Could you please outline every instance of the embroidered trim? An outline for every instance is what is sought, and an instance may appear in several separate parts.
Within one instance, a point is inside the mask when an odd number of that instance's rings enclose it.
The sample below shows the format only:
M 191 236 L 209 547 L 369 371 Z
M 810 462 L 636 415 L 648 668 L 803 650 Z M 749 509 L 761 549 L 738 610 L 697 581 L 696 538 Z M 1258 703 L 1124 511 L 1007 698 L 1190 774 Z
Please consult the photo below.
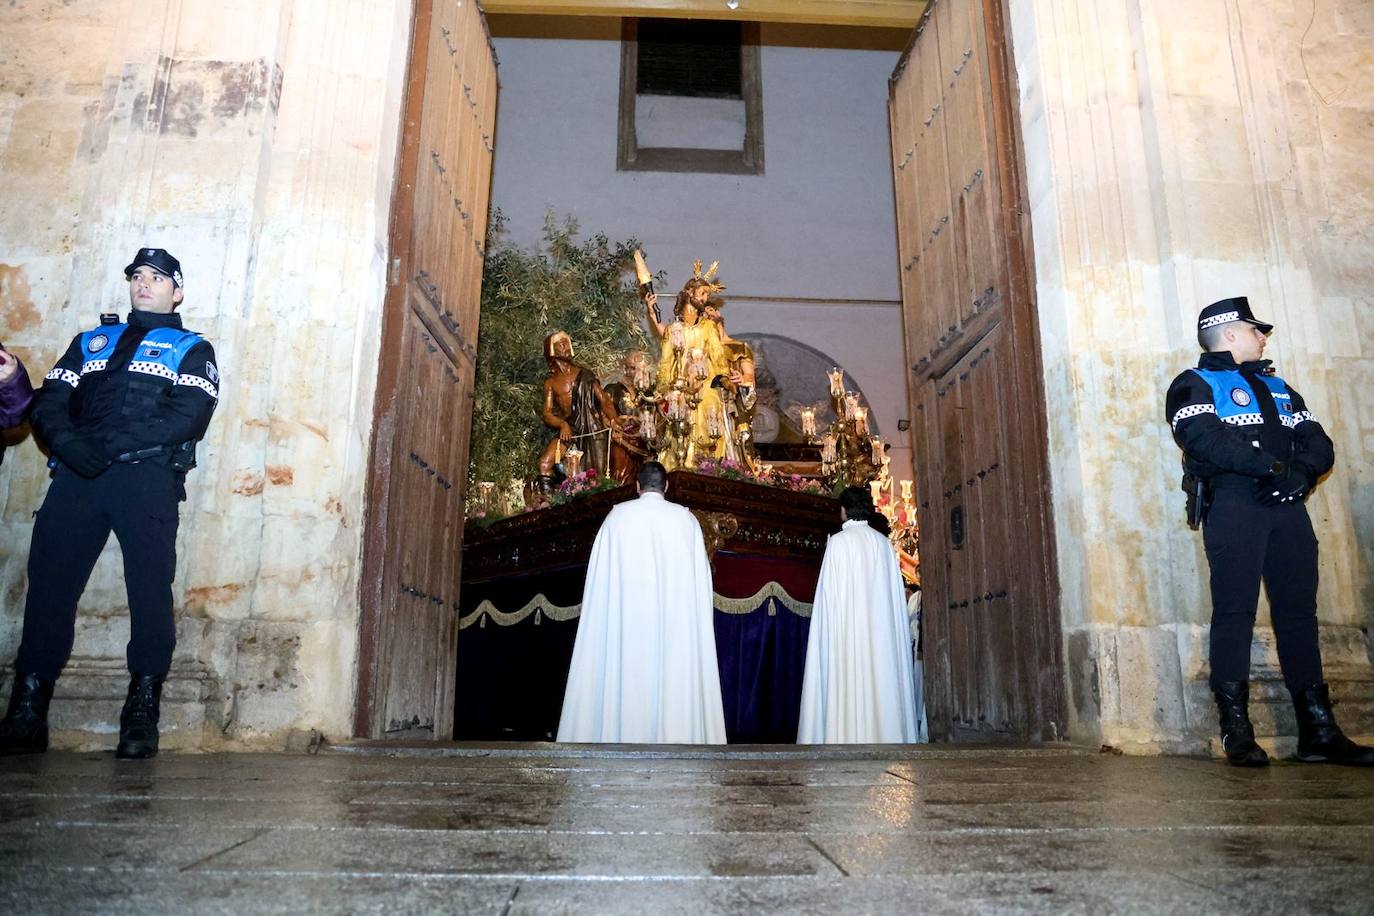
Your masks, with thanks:
M 66 369 L 59 368 L 55 368 L 46 374 L 45 380 L 61 381 L 65 382 L 74 388 L 78 387 L 80 382 L 80 376 L 76 373 Z
M 511 626 L 521 622 L 532 614 L 536 614 L 536 624 L 544 617 L 554 621 L 563 622 L 579 618 L 583 607 L 580 603 L 568 606 L 553 605 L 541 592 L 518 610 L 511 612 L 501 612 L 488 599 L 482 602 L 470 613 L 458 619 L 460 631 L 475 624 L 484 627 L 488 617 L 497 626 Z M 713 593 L 713 609 L 725 613 L 739 615 L 752 613 L 764 606 L 771 617 L 776 615 L 779 606 L 799 617 L 808 618 L 812 616 L 813 604 L 795 600 L 779 583 L 770 581 L 753 596 L 741 599 L 726 598 Z
M 129 371 L 152 375 L 175 381 L 179 375 L 173 370 L 168 368 L 157 362 L 139 361 L 134 361 L 129 364 Z
M 459 618 L 458 625 L 460 630 L 467 628 L 475 623 L 486 626 L 485 618 L 489 617 L 497 626 L 511 626 L 519 623 L 533 613 L 561 622 L 578 618 L 581 612 L 581 603 L 568 606 L 559 606 L 552 604 L 541 592 L 519 609 L 509 613 L 500 611 L 488 599 L 481 602 L 469 615 Z
M 1223 421 L 1229 424 L 1238 426 L 1247 425 L 1263 425 L 1263 416 L 1259 413 L 1246 413 L 1223 417 Z
M 177 377 L 176 385 L 191 386 L 199 388 L 204 391 L 213 399 L 217 400 L 217 390 L 215 386 L 205 379 L 198 376 L 186 374 L 182 374 Z
M 1199 330 L 1205 329 L 1215 326 L 1240 320 L 1240 315 L 1238 311 L 1231 311 L 1208 318 L 1199 323 Z
M 1197 404 L 1182 407 L 1174 416 L 1171 422 L 1171 427 L 1175 430 L 1181 421 L 1198 415 L 1210 413 L 1216 414 L 1215 406 L 1211 404 Z
M 811 618 L 813 605 L 794 598 L 777 582 L 769 581 L 755 595 L 740 599 L 727 598 L 713 593 L 713 604 L 715 609 L 727 614 L 740 615 L 752 613 L 766 603 L 769 616 L 775 616 L 777 608 L 774 604 L 780 605 L 800 617 Z

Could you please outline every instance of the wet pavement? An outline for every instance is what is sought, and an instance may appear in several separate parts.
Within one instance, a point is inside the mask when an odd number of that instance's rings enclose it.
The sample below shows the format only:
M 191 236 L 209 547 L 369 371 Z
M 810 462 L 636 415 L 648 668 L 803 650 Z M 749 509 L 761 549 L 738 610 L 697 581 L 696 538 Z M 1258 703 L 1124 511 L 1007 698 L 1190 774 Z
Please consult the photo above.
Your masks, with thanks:
M 557 754 L 554 745 L 381 752 L 371 748 L 329 750 L 315 755 L 165 755 L 148 762 L 115 761 L 109 752 L 0 760 L 0 912 L 474 912 L 478 913 L 807 912 L 1374 912 L 1374 772 L 1287 763 L 1249 772 L 1205 760 L 1118 757 L 1071 749 L 910 749 L 590 751 Z

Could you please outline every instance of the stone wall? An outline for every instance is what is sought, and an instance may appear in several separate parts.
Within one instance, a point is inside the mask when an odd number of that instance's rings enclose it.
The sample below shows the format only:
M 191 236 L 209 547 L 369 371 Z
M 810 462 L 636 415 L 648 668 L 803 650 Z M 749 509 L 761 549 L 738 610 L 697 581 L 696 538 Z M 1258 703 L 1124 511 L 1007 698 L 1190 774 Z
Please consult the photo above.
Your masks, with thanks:
M 353 696 L 360 534 L 390 199 L 411 7 L 401 0 L 337 0 L 328 4 L 272 0 L 179 0 L 157 5 L 105 0 L 17 0 L 0 9 L 0 195 L 0 338 L 20 354 L 37 382 L 75 332 L 95 324 L 100 311 L 128 309 L 121 269 L 139 245 L 165 246 L 181 259 L 186 276 L 185 321 L 213 340 L 224 377 L 219 406 L 188 487 L 178 548 L 179 647 L 167 689 L 171 744 L 282 743 L 301 730 L 348 734 Z M 106 743 L 123 693 L 127 608 L 118 551 L 111 541 L 82 600 L 75 656 L 59 687 L 53 715 L 67 743 Z M 43 460 L 31 436 L 7 453 L 0 471 L 0 657 L 7 662 L 17 648 L 31 520 L 47 484 Z
M 1032 214 L 1066 647 L 1076 737 L 1094 736 L 1129 749 L 1196 750 L 1211 739 L 1216 717 L 1205 683 L 1209 610 L 1201 536 L 1183 526 L 1177 450 L 1163 421 L 1162 395 L 1173 375 L 1196 362 L 1195 312 L 1225 295 L 1247 295 L 1257 314 L 1278 325 L 1268 352 L 1336 440 L 1337 468 L 1308 502 L 1322 544 L 1320 614 L 1328 678 L 1354 731 L 1374 731 L 1374 677 L 1368 628 L 1374 621 L 1374 182 L 1374 8 L 1365 0 L 1170 0 L 1103 3 L 1093 0 L 1030 0 L 1010 3 Z M 1293 733 L 1263 608 L 1255 646 L 1261 731 Z

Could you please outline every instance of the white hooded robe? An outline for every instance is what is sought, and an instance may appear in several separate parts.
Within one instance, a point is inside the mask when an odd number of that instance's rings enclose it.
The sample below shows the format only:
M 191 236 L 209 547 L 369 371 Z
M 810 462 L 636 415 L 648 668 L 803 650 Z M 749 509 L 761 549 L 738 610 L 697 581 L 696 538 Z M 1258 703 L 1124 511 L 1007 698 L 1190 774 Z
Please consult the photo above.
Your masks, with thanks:
M 660 492 L 646 491 L 635 500 L 615 506 L 599 530 L 590 557 L 579 622 L 557 737 L 560 742 L 615 743 L 726 743 L 726 735 L 713 625 L 712 578 L 699 523 L 686 508 L 667 501 Z
M 894 549 L 888 540 L 863 521 L 849 520 L 828 541 L 819 577 L 809 633 L 797 743 L 906 743 L 918 741 L 913 682 L 913 659 L 905 597 Z

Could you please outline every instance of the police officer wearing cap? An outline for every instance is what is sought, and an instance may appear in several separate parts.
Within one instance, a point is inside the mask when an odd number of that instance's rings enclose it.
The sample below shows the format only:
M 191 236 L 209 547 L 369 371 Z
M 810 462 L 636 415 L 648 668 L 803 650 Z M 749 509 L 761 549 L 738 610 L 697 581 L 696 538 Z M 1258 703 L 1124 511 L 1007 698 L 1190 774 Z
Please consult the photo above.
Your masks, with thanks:
M 126 658 L 132 679 L 121 715 L 117 758 L 146 758 L 157 753 L 161 687 L 171 662 L 175 639 L 171 586 L 175 571 L 175 542 L 185 471 L 194 466 L 194 443 L 203 436 L 217 402 L 220 379 L 212 346 L 199 334 L 185 329 L 176 310 L 183 299 L 181 264 L 164 249 L 143 248 L 125 269 L 132 309 L 125 324 L 106 314 L 100 326 L 75 337 L 38 392 L 31 411 L 32 426 L 51 451 L 52 482 L 35 520 L 28 569 L 28 595 L 8 714 L 0 724 L 0 754 L 39 753 L 48 743 L 47 712 L 54 685 L 72 651 L 77 604 L 99 554 L 113 531 L 122 550 L 131 626 Z
M 1334 464 L 1334 445 L 1296 390 L 1275 374 L 1270 362 L 1261 358 L 1273 325 L 1255 319 L 1245 296 L 1212 303 L 1198 315 L 1198 338 L 1203 350 L 1196 368 L 1181 373 L 1171 384 L 1166 398 L 1166 418 L 1184 455 L 1184 488 L 1190 491 L 1190 524 L 1202 523 L 1213 607 L 1210 634 L 1210 683 L 1219 709 L 1221 738 L 1228 761 L 1235 766 L 1264 767 L 1270 759 L 1256 742 L 1248 713 L 1250 650 L 1260 586 L 1267 588 L 1281 669 L 1297 713 L 1299 761 L 1374 766 L 1374 750 L 1351 743 L 1336 725 L 1322 672 L 1316 612 L 1318 543 L 1303 501 Z

